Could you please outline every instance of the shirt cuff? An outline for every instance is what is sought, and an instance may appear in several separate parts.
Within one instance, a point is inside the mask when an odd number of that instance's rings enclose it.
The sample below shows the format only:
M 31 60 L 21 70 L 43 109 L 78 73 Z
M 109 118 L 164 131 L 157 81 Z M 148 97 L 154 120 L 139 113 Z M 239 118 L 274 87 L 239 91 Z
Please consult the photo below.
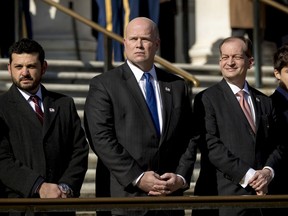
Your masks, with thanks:
M 39 191 L 40 187 L 45 181 L 43 177 L 39 177 L 36 181 L 32 189 L 33 193 L 35 194 L 39 194 Z
M 187 186 L 186 181 L 184 177 L 178 174 L 175 174 L 183 180 L 183 182 L 182 189 L 186 188 L 188 185 Z
M 139 177 L 132 182 L 132 185 L 134 186 L 138 185 L 137 184 L 144 174 L 144 171 Z
M 264 168 L 265 170 L 265 168 L 270 170 L 272 173 L 272 179 L 273 179 L 275 174 L 274 169 L 268 166 L 264 166 L 263 170 Z
M 254 169 L 250 168 L 249 169 L 246 173 L 244 177 L 243 177 L 239 183 L 243 188 L 247 187 L 249 181 L 254 175 L 256 171 Z

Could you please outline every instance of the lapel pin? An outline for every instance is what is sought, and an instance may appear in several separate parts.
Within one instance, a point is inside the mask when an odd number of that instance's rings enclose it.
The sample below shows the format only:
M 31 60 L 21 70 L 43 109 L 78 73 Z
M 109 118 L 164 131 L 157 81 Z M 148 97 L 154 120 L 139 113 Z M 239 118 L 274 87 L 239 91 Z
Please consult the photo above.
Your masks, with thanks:
M 49 108 L 49 112 L 55 112 L 55 109 L 53 108 Z
M 260 102 L 260 99 L 256 97 L 256 101 L 259 102 Z
M 170 92 L 172 90 L 168 87 L 165 87 L 165 91 Z

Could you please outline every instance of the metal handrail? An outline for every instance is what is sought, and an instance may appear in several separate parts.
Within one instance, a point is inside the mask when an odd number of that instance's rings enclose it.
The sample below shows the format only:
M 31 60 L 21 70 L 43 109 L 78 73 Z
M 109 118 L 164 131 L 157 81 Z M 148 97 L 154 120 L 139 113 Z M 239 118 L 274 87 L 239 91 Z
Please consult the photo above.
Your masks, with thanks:
M 85 24 L 113 39 L 121 43 L 123 43 L 123 38 L 117 34 L 107 30 L 96 23 L 82 16 L 81 16 L 75 12 L 51 0 L 41 0 L 44 2 L 50 5 L 55 7 L 59 10 Z M 168 61 L 156 55 L 154 60 L 161 65 L 171 72 L 179 75 L 188 80 L 192 82 L 194 86 L 198 87 L 200 84 L 199 80 L 197 79 L 192 75 L 188 72 L 180 68 L 175 67 L 175 66 Z
M 288 7 L 287 7 L 280 3 L 276 2 L 272 0 L 259 0 L 262 2 L 275 8 L 288 14 Z
M 269 195 L 263 196 L 252 195 L 248 196 L 196 196 L 162 197 L 144 197 L 102 198 L 70 198 L 66 199 L 30 198 L 0 198 L 0 212 L 16 211 L 35 212 L 72 211 L 92 211 L 99 210 L 101 211 L 119 209 L 139 210 L 150 209 L 158 210 L 177 209 L 209 209 L 232 208 L 288 208 L 288 195 Z

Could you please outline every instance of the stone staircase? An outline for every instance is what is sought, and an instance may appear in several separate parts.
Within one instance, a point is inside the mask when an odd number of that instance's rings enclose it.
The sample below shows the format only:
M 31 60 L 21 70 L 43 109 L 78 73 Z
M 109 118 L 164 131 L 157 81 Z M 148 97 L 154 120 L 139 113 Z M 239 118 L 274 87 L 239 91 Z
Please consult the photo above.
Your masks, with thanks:
M 97 61 L 86 62 L 70 60 L 54 60 L 47 60 L 48 64 L 48 69 L 43 78 L 43 83 L 47 89 L 65 94 L 73 97 L 80 117 L 83 121 L 83 111 L 85 100 L 89 87 L 89 82 L 91 78 L 100 74 L 103 72 L 103 62 L 95 62 Z M 173 64 L 177 67 L 179 67 L 193 74 L 200 82 L 200 87 L 193 87 L 193 95 L 221 80 L 222 78 L 218 65 L 213 65 L 193 66 L 189 64 Z M 89 198 L 95 196 L 95 187 L 94 183 L 97 158 L 91 150 L 89 156 L 89 166 L 81 192 L 81 197 Z M 258 89 L 268 95 L 272 93 L 277 85 L 277 83 L 273 75 L 273 70 L 272 66 L 263 66 L 262 69 L 263 87 Z M 7 90 L 11 84 L 11 80 L 7 68 L 8 59 L 0 59 L 0 93 Z M 186 195 L 193 195 L 194 185 L 197 179 L 200 168 L 199 165 L 200 155 L 198 155 L 197 160 L 192 178 L 190 190 L 186 191 Z M 253 68 L 248 73 L 248 81 L 253 87 L 255 84 L 255 78 Z M 90 215 L 90 213 L 81 213 L 81 215 Z M 121 63 L 115 63 L 114 67 Z

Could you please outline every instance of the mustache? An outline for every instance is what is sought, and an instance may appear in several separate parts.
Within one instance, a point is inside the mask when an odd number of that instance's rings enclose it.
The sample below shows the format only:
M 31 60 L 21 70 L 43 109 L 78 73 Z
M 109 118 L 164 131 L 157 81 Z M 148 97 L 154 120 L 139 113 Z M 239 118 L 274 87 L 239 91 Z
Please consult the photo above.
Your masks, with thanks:
M 21 75 L 19 78 L 20 81 L 25 80 L 33 80 L 33 79 L 30 75 L 26 75 L 26 76 Z

